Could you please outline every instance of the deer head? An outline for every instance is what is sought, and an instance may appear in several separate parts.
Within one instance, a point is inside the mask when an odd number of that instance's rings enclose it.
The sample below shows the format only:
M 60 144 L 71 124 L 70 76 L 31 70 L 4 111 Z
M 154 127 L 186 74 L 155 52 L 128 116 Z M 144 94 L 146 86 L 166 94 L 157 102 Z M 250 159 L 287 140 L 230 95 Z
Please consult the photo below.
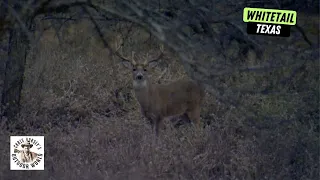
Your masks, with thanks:
M 131 59 L 124 57 L 118 53 L 116 55 L 122 59 L 122 64 L 127 68 L 131 70 L 132 70 L 132 75 L 134 88 L 140 88 L 145 87 L 148 83 L 148 73 L 152 68 L 156 67 L 159 61 L 163 55 L 163 51 L 161 48 L 161 52 L 156 58 L 150 59 L 145 59 L 141 64 L 140 60 L 137 60 L 137 62 L 134 58 L 134 52 L 132 52 L 132 55 Z

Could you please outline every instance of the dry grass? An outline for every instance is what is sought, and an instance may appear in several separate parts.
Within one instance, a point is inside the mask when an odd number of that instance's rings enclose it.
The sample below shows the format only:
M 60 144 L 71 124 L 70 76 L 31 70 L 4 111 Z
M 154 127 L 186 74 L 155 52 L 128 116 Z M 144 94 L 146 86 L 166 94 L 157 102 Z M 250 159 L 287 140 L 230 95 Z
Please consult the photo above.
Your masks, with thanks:
M 85 30 L 76 31 L 83 28 L 76 27 L 72 30 L 64 42 L 60 46 L 53 33 L 47 32 L 38 47 L 34 48 L 28 58 L 23 95 L 23 105 L 22 112 L 16 121 L 9 123 L 8 130 L 0 131 L 0 143 L 5 145 L 0 151 L 4 155 L 0 157 L 0 179 L 138 179 L 262 179 L 315 179 L 319 176 L 318 167 L 318 132 L 311 122 L 316 122 L 317 117 L 303 116 L 311 125 L 304 124 L 305 121 L 298 121 L 289 125 L 277 125 L 266 129 L 260 129 L 247 125 L 245 120 L 240 116 L 236 109 L 225 107 L 208 94 L 202 113 L 202 120 L 211 125 L 204 125 L 204 129 L 197 131 L 190 125 L 184 125 L 177 129 L 173 128 L 171 123 L 167 122 L 167 128 L 161 132 L 158 144 L 153 144 L 151 128 L 143 119 L 140 114 L 137 103 L 131 91 L 131 76 L 101 45 L 94 37 L 89 37 Z M 21 135 L 26 133 L 32 135 L 45 135 L 45 171 L 9 171 L 9 135 Z M 298 98 L 290 101 L 282 99 L 276 102 L 275 98 L 247 97 L 248 101 L 259 101 L 264 114 L 279 112 L 279 116 L 286 117 L 295 110 L 300 102 Z M 168 72 L 163 78 L 163 83 L 186 75 L 173 54 L 167 52 L 170 63 Z M 162 71 L 158 69 L 153 74 L 156 78 Z M 293 108 L 288 105 L 291 101 L 296 103 Z
M 154 145 L 149 127 L 132 114 L 122 118 L 113 118 L 97 117 L 90 119 L 94 122 L 89 126 L 59 128 L 52 128 L 45 136 L 46 159 L 44 172 L 7 172 L 8 166 L 6 165 L 2 167 L 5 173 L 1 175 L 5 179 L 19 178 L 23 174 L 40 179 L 49 179 L 49 177 L 54 177 L 54 179 L 92 179 L 96 178 L 101 179 L 198 179 L 208 179 L 213 176 L 219 176 L 227 178 L 245 177 L 251 174 L 254 176 L 256 172 L 254 160 L 246 158 L 251 150 L 252 146 L 244 140 L 240 141 L 235 140 L 236 137 L 228 136 L 227 130 L 214 130 L 210 128 L 206 128 L 201 132 L 195 133 L 193 128 L 185 128 L 178 131 L 174 129 L 167 129 L 162 135 L 158 145 Z M 4 156 L 0 161 L 5 162 L 9 159 Z M 5 154 L 9 153 L 7 149 L 3 149 Z M 240 156 L 233 156 L 234 153 Z M 7 137 L 7 134 L 1 137 Z

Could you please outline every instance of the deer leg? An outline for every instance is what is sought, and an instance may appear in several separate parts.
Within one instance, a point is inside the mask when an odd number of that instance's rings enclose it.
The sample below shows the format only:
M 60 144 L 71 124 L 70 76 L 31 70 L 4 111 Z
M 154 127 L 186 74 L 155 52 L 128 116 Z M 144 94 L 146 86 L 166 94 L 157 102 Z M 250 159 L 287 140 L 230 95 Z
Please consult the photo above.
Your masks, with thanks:
M 187 113 L 185 111 L 185 113 L 181 115 L 178 117 L 175 118 L 179 119 L 175 122 L 174 127 L 174 128 L 178 128 L 183 125 L 187 123 L 190 123 L 191 121 Z
M 153 119 L 149 118 L 145 118 L 147 119 L 147 123 L 151 125 L 152 128 L 154 124 Z
M 162 118 L 159 117 L 155 119 L 154 127 L 155 129 L 155 134 L 157 138 L 159 135 L 159 128 L 161 124 L 162 126 Z
M 200 128 L 200 108 L 194 108 L 194 109 L 187 111 L 187 114 L 190 120 L 192 120 L 194 124 L 195 124 L 197 128 Z

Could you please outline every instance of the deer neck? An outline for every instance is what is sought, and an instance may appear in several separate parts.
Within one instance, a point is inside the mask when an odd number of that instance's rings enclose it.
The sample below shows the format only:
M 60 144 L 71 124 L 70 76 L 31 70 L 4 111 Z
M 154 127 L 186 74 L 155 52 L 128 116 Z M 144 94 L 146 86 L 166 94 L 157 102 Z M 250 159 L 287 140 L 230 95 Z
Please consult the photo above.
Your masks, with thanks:
M 149 103 L 149 97 L 151 97 L 152 91 L 153 89 L 152 84 L 147 81 L 146 81 L 144 85 L 142 86 L 138 86 L 134 84 L 134 89 L 136 97 L 142 107 L 142 108 L 146 109 L 144 108 L 148 107 Z

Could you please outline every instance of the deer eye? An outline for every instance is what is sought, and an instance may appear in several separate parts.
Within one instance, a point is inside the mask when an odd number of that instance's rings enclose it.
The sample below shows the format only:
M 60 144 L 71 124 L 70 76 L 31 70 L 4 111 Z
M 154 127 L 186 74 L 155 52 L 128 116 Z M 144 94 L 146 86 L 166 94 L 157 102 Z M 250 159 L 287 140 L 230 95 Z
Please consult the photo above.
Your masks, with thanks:
M 144 71 L 147 71 L 147 69 L 144 69 Z
M 136 68 L 133 68 L 133 71 L 136 71 Z

